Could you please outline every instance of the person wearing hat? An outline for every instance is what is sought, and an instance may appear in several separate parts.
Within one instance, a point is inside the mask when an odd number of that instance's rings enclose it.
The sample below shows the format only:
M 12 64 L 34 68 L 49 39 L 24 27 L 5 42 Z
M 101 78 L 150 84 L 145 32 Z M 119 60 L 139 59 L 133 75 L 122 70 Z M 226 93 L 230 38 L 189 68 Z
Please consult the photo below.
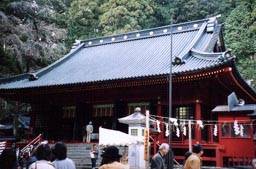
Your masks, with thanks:
M 201 145 L 199 144 L 195 144 L 194 146 L 193 144 L 192 152 L 193 152 L 188 158 L 185 162 L 184 167 L 184 169 L 201 169 L 201 157 L 203 154 L 203 149 Z
M 106 148 L 101 156 L 102 156 L 102 161 L 101 165 L 99 169 L 129 169 L 129 166 L 125 165 L 121 163 L 120 162 L 120 158 L 123 156 L 119 154 L 119 150 L 118 148 L 114 146 L 111 146 Z

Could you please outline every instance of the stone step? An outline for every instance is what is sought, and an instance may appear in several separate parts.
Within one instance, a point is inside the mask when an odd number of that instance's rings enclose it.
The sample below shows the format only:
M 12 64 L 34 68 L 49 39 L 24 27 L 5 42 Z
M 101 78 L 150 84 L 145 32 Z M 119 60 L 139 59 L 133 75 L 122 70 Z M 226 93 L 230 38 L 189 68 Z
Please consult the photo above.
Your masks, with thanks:
M 67 148 L 67 156 L 75 162 L 76 166 L 77 169 L 80 169 L 91 168 L 91 162 L 90 153 L 92 145 L 93 144 L 78 143 L 76 144 L 66 144 Z M 99 160 L 96 162 L 100 163 L 101 159 L 97 159 Z

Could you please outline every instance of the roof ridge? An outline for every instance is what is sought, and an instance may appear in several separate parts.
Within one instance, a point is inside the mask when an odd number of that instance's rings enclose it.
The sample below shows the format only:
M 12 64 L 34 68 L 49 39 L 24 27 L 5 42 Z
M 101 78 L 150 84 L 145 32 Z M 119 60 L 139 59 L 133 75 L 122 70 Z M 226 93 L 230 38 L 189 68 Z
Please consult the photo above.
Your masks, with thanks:
M 172 27 L 172 33 L 181 33 L 193 28 L 194 29 L 200 29 L 201 26 L 204 22 L 209 21 L 209 18 L 205 19 L 197 20 L 193 21 L 185 22 L 169 25 L 161 26 L 162 27 L 157 27 L 146 29 L 138 30 L 125 33 L 118 34 L 106 36 L 99 37 L 93 38 L 88 39 L 79 41 L 80 43 L 84 43 L 86 47 L 94 45 L 100 45 L 108 43 L 112 43 L 118 41 L 127 41 L 133 39 L 141 39 L 147 37 L 152 37 L 156 35 L 165 35 L 170 33 Z
M 141 37 L 137 38 L 135 37 L 127 39 L 123 40 L 125 39 L 116 40 L 113 42 L 109 41 L 104 43 L 93 44 L 89 45 L 84 45 L 84 48 L 86 48 L 98 46 L 112 44 L 126 42 L 137 40 L 141 40 L 149 38 L 155 38 L 163 36 L 167 36 L 171 34 L 169 31 L 168 33 L 162 34 L 149 35 L 148 35 Z M 198 28 L 194 28 L 189 29 L 181 31 L 177 31 L 172 33 L 174 35 L 176 34 L 189 32 L 198 30 Z M 85 44 L 84 41 L 83 43 Z

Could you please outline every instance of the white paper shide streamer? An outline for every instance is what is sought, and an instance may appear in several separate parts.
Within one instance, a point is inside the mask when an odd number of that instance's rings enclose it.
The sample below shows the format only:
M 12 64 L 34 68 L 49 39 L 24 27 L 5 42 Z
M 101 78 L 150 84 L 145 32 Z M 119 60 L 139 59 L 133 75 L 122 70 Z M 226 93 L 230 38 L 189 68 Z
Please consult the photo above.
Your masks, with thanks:
M 166 127 L 165 132 L 165 136 L 168 137 L 170 132 L 169 131 L 169 127 L 168 123 L 165 123 L 165 129 Z
M 179 120 L 179 123 L 177 118 L 168 118 L 171 124 L 169 125 L 170 124 L 165 122 L 167 121 L 155 120 L 157 119 L 152 119 L 150 120 L 156 124 L 156 129 L 158 133 L 164 132 L 164 131 L 161 131 L 161 124 L 163 124 L 165 126 L 165 135 L 167 138 L 170 134 L 170 125 L 172 125 L 174 126 L 174 131 L 176 128 L 176 135 L 178 138 L 182 135 L 186 137 L 188 134 L 188 123 L 186 123 L 192 120 L 185 119 Z M 206 126 L 208 125 L 213 126 L 213 134 L 216 138 L 218 136 L 219 132 L 218 130 L 220 130 L 218 127 L 218 121 L 214 121 L 214 123 L 212 124 L 208 123 L 211 121 L 197 120 L 193 120 L 195 123 L 192 124 L 196 126 L 195 127 L 199 126 L 199 129 L 203 130 L 204 128 L 204 122 L 206 122 Z M 233 126 L 234 134 L 237 136 L 244 137 L 245 133 L 245 131 L 248 129 L 244 127 L 244 124 L 238 123 L 238 120 L 234 120 L 233 122 Z M 162 130 L 164 130 L 163 128 Z
M 187 128 L 184 124 L 183 129 L 183 135 L 186 136 L 187 134 Z
M 213 131 L 214 136 L 217 136 L 218 132 L 217 124 L 215 124 L 214 127 L 214 133 Z
M 170 122 L 174 124 L 174 126 L 176 126 L 177 128 L 178 124 L 177 119 L 175 118 L 169 118 Z
M 160 134 L 161 131 L 160 126 L 160 121 L 158 120 L 156 122 L 157 126 L 157 130 Z
M 203 129 L 204 128 L 203 123 L 203 121 L 201 120 L 197 120 L 197 125 L 198 123 L 199 127 Z
M 234 126 L 235 135 L 239 135 L 240 134 L 240 130 L 237 120 L 234 121 L 234 125 L 233 128 Z
M 180 130 L 177 126 L 176 128 L 176 135 L 179 139 L 180 135 Z
M 240 136 L 243 137 L 244 135 L 244 128 L 242 124 L 240 124 Z

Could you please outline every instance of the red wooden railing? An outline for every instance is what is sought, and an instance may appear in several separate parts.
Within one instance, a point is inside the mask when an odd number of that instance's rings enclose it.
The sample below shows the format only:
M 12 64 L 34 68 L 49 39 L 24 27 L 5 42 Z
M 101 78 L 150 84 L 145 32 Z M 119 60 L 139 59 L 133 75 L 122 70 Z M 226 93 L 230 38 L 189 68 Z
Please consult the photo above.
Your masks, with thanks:
M 0 142 L 0 156 L 5 148 L 6 150 L 7 142 L 6 141 L 2 141 L 4 142 Z
M 42 134 L 40 134 L 30 142 L 24 147 L 22 148 L 20 152 L 23 153 L 29 152 L 32 151 L 31 148 L 31 146 L 35 147 L 33 146 L 37 144 L 42 140 Z
M 253 157 L 228 157 L 228 163 L 226 167 L 230 167 L 243 166 L 251 166 L 252 164 Z

